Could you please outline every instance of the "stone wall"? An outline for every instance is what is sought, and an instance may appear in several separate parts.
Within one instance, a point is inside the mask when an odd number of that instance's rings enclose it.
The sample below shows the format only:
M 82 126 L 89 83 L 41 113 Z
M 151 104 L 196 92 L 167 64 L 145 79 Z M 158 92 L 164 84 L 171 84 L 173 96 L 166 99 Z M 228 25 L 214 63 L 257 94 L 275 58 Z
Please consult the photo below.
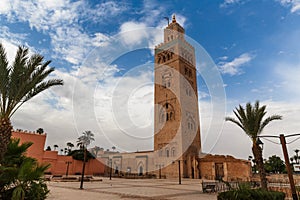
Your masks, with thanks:
M 200 168 L 201 178 L 205 179 L 214 180 L 220 178 L 221 176 L 223 180 L 228 181 L 250 181 L 251 175 L 251 166 L 249 161 L 245 160 L 237 159 L 231 156 L 217 155 L 206 155 L 205 157 L 200 159 Z

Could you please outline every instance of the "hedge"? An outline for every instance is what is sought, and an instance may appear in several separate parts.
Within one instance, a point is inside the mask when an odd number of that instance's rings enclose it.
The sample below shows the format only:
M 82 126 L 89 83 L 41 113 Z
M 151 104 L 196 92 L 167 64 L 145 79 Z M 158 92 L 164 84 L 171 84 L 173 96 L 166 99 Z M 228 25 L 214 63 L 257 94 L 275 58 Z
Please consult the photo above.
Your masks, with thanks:
M 285 193 L 276 191 L 268 191 L 260 189 L 240 189 L 236 190 L 233 190 L 225 192 L 219 193 L 218 198 L 216 199 L 221 200 L 254 200 L 252 199 L 259 200 L 284 200 L 285 198 Z

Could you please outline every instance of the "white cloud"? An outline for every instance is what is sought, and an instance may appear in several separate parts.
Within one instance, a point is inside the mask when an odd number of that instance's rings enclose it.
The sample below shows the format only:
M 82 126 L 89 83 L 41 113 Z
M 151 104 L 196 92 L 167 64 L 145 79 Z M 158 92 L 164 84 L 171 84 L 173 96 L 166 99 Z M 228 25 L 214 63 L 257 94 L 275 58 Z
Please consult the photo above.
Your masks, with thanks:
M 148 67 L 143 66 L 137 69 L 131 69 L 129 73 L 121 77 L 115 75 L 120 71 L 116 65 L 112 65 L 102 62 L 106 55 L 101 51 L 109 51 L 109 48 L 102 48 L 100 47 L 90 54 L 91 57 L 85 61 L 81 67 L 72 69 L 68 71 L 58 69 L 53 73 L 52 78 L 60 78 L 64 80 L 64 85 L 60 87 L 55 87 L 39 95 L 28 102 L 21 107 L 12 118 L 14 128 L 19 128 L 29 130 L 35 130 L 41 126 L 48 133 L 47 144 L 51 146 L 57 143 L 60 147 L 64 147 L 67 141 L 71 141 L 75 142 L 81 132 L 85 130 L 90 130 L 94 132 L 96 136 L 96 142 L 106 148 L 116 146 L 120 149 L 131 151 L 152 149 L 153 143 L 153 130 L 152 126 L 153 114 L 153 71 L 149 70 L 154 66 Z M 3 44 L 8 54 L 9 60 L 12 60 L 17 50 L 17 46 L 7 41 L 3 40 Z M 113 102 L 118 103 L 117 109 L 113 109 Z M 115 45 L 119 49 L 122 45 Z M 107 52 L 112 57 L 118 55 L 113 55 Z M 135 126 L 126 126 L 132 124 Z
M 288 7 L 292 8 L 291 9 L 291 11 L 290 9 L 291 13 L 296 13 L 297 11 L 297 14 L 300 10 L 300 1 L 298 0 L 276 0 L 279 1 L 281 5 Z
M 223 74 L 225 74 L 236 75 L 241 73 L 241 71 L 240 67 L 250 62 L 254 57 L 255 56 L 249 53 L 245 53 L 243 54 L 229 62 L 225 62 L 223 61 L 218 63 L 219 68 Z
M 228 56 L 221 56 L 223 57 L 219 57 L 218 59 L 224 61 L 228 59 Z
M 104 45 L 108 36 L 102 33 L 88 34 L 81 26 L 84 20 L 90 20 L 95 23 L 101 23 L 109 17 L 113 17 L 126 10 L 126 7 L 121 3 L 112 2 L 110 1 L 91 6 L 85 1 L 62 1 L 58 0 L 50 1 L 45 0 L 33 1 L 21 1 L 15 0 L 10 2 L 2 2 L 1 7 L 3 11 L 0 13 L 5 15 L 9 21 L 29 22 L 28 23 L 31 29 L 34 29 L 45 34 L 49 34 L 51 40 L 52 50 L 54 53 L 54 58 L 58 58 L 77 65 L 85 58 L 89 51 L 98 46 Z
M 262 135 L 270 135 L 279 136 L 279 134 L 283 134 L 287 135 L 295 133 L 299 133 L 299 123 L 300 107 L 298 102 L 293 103 L 284 101 L 274 101 L 268 100 L 266 101 L 262 101 L 260 105 L 267 105 L 267 116 L 277 114 L 283 116 L 283 120 L 275 121 L 271 122 L 263 131 Z M 222 132 L 219 139 L 212 152 L 212 153 L 233 155 L 239 158 L 247 159 L 249 155 L 252 155 L 251 146 L 251 141 L 247 135 L 240 128 L 234 124 L 229 122 L 225 122 Z M 261 140 L 264 142 L 264 157 L 267 158 L 270 156 L 275 154 L 280 156 L 283 158 L 282 150 L 279 139 L 275 138 L 269 138 Z M 287 143 L 291 143 L 287 145 L 290 155 L 294 154 L 293 150 L 299 147 L 300 141 L 298 140 L 292 143 L 291 142 L 298 137 L 291 138 L 287 138 Z M 227 116 L 231 116 L 234 117 L 232 110 L 228 110 Z M 237 102 L 234 106 L 238 106 Z M 241 103 L 241 105 L 245 105 L 245 103 Z
M 275 68 L 275 72 L 277 81 L 277 83 L 281 85 L 281 89 L 282 95 L 290 96 L 287 99 L 291 101 L 296 101 L 300 100 L 300 94 L 299 89 L 300 81 L 299 76 L 300 78 L 300 62 L 290 62 L 292 63 L 277 62 L 274 68 Z
M 234 4 L 240 3 L 242 1 L 240 0 L 223 0 L 225 1 L 221 4 L 220 5 L 221 8 L 224 8 Z
M 1 1 L 0 14 L 6 14 L 10 11 L 12 6 L 12 2 L 9 0 L 3 0 Z
M 120 33 L 122 33 L 131 32 L 127 34 L 122 34 L 123 38 L 122 38 L 124 43 L 130 45 L 134 45 L 139 44 L 141 43 L 143 39 L 147 39 L 149 36 L 148 32 L 146 30 L 147 27 L 145 23 L 142 23 L 130 21 L 122 24 L 120 28 Z

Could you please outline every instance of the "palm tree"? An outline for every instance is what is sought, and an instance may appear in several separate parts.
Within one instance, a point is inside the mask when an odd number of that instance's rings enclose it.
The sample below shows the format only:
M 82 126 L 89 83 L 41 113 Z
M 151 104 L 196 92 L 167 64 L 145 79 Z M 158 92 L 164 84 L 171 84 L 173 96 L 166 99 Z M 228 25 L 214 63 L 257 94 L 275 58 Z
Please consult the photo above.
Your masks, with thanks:
M 98 146 L 96 146 L 93 148 L 93 152 L 96 158 L 97 158 L 98 152 L 102 149 Z
M 44 62 L 44 57 L 38 54 L 35 54 L 29 57 L 28 54 L 29 50 L 27 48 L 19 46 L 18 50 L 12 65 L 9 65 L 4 47 L 0 44 L 0 160 L 2 160 L 5 153 L 8 145 L 10 141 L 12 131 L 11 118 L 12 116 L 22 105 L 33 97 L 45 90 L 53 86 L 59 85 L 63 85 L 63 81 L 59 79 L 51 79 L 45 80 L 54 70 L 54 68 L 49 68 L 48 66 L 51 61 Z
M 116 149 L 115 145 L 114 147 L 113 145 L 112 150 L 115 151 Z
M 68 152 L 68 148 L 64 148 L 64 154 L 66 155 Z
M 55 150 L 59 147 L 56 143 L 53 147 L 54 147 L 54 151 Z
M 70 152 L 74 146 L 74 144 L 70 142 L 67 142 L 67 146 L 69 151 Z
M 44 132 L 43 128 L 38 128 L 36 132 L 40 134 L 43 134 Z
M 94 141 L 94 134 L 90 131 L 85 131 L 82 133 L 83 135 L 79 137 L 77 142 L 77 146 L 81 146 L 80 147 L 84 152 L 84 156 L 82 172 L 80 187 L 80 189 L 83 189 L 83 182 L 85 170 L 85 166 L 87 158 L 87 146 L 90 145 L 91 142 Z
M 241 105 L 233 111 L 235 115 L 238 120 L 231 117 L 226 117 L 225 121 L 230 121 L 236 124 L 251 138 L 252 142 L 252 150 L 254 157 L 255 162 L 258 168 L 260 176 L 262 188 L 267 190 L 267 182 L 266 175 L 264 167 L 262 153 L 262 149 L 257 143 L 258 137 L 262 132 L 265 127 L 273 120 L 281 120 L 283 116 L 277 115 L 273 115 L 264 119 L 266 113 L 266 105 L 260 107 L 259 102 L 260 101 L 256 101 L 254 106 L 251 105 L 251 103 L 247 103 L 245 108 Z

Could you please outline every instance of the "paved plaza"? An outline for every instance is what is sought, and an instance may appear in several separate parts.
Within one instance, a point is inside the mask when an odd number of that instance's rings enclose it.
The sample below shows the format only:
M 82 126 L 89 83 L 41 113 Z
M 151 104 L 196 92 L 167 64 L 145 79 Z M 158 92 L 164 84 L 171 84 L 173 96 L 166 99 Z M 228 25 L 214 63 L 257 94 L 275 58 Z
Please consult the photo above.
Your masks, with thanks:
M 91 200 L 95 199 L 108 200 L 115 200 L 119 199 L 126 200 L 134 199 L 139 200 L 145 199 L 146 200 L 168 200 L 172 199 L 179 200 L 189 200 L 193 199 L 202 200 L 214 200 L 218 198 L 216 194 L 202 194 L 201 180 L 197 179 L 182 179 L 182 184 L 178 185 L 178 180 L 174 179 L 126 179 L 114 178 L 110 181 L 109 178 L 102 178 L 102 181 L 84 182 L 84 190 L 79 190 L 80 182 L 56 182 L 54 181 L 48 182 L 48 188 L 50 189 L 49 200 L 59 199 L 60 200 L 66 200 L 70 199 L 75 200 L 81 200 L 86 199 Z

